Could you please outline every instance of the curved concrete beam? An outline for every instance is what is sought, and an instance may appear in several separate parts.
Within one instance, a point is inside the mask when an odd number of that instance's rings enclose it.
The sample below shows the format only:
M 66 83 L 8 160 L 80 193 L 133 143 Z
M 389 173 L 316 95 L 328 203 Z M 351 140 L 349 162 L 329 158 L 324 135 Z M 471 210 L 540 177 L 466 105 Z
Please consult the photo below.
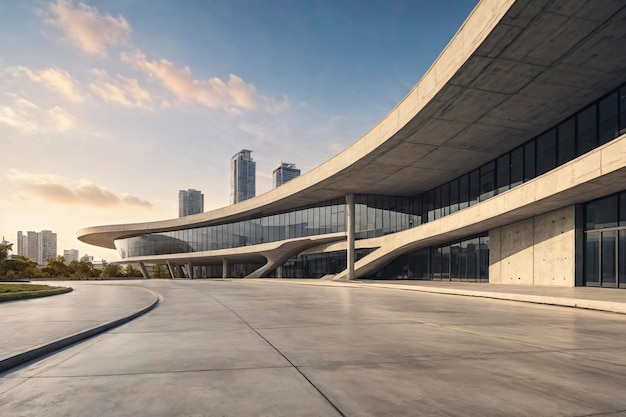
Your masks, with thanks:
M 78 231 L 78 239 L 84 242 L 113 249 L 115 239 L 157 232 L 220 224 L 288 210 L 353 193 L 409 196 L 430 189 L 497 157 L 558 122 L 622 81 L 626 66 L 626 54 L 615 53 L 626 48 L 626 7 L 622 1 L 591 2 L 580 0 L 557 3 L 546 0 L 484 0 L 479 3 L 435 62 L 405 98 L 382 120 L 355 143 L 322 165 L 282 186 L 249 200 L 205 213 L 176 219 L 132 224 L 89 227 Z
M 526 183 L 471 207 L 411 229 L 377 238 L 375 243 L 381 247 L 355 263 L 355 278 L 362 278 L 377 270 L 403 253 L 448 242 L 519 221 L 563 207 L 581 203 L 606 195 L 623 190 L 626 179 L 626 134 L 613 141 Z M 343 271 L 334 278 L 338 280 L 347 280 L 347 272 Z M 362 245 L 368 245 L 368 239 L 360 241 Z

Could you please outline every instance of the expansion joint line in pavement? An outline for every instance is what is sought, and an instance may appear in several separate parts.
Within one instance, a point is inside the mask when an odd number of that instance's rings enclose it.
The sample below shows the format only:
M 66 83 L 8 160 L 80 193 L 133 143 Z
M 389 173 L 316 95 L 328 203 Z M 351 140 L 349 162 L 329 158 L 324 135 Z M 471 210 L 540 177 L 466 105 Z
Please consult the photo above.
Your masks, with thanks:
M 341 417 L 346 417 L 346 415 L 340 410 L 338 406 L 333 403 L 321 390 L 321 389 L 316 386 L 314 382 L 309 379 L 292 361 L 275 346 L 264 336 L 258 331 L 254 328 L 242 317 L 236 312 L 222 302 L 206 292 L 200 291 L 221 305 L 229 311 L 240 319 L 243 323 L 263 340 L 280 355 L 313 387 L 337 412 Z

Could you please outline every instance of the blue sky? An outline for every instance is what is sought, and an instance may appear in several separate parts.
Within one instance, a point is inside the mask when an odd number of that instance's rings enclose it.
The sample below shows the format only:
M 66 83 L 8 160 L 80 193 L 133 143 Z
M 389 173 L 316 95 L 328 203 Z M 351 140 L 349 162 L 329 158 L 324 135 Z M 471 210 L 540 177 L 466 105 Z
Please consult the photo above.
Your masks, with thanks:
M 229 158 L 242 148 L 252 149 L 257 166 L 257 195 L 270 190 L 272 168 L 282 161 L 295 163 L 304 173 L 328 159 L 358 139 L 391 110 L 419 80 L 476 5 L 476 1 L 275 1 L 247 0 L 213 1 L 114 0 L 86 1 L 0 1 L 0 234 L 14 243 L 17 231 L 50 229 L 58 233 L 58 250 L 75 248 L 98 259 L 118 260 L 116 252 L 81 244 L 75 237 L 76 230 L 89 226 L 157 220 L 177 217 L 177 190 L 195 188 L 205 193 L 205 211 L 229 204 Z

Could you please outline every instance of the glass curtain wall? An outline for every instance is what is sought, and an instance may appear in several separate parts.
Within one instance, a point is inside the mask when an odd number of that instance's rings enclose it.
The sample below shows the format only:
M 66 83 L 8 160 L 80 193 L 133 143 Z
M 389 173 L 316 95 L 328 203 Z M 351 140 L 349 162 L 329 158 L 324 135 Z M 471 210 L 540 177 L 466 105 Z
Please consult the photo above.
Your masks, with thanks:
M 495 196 L 545 173 L 578 157 L 626 133 L 626 84 L 616 89 L 550 129 L 520 146 L 468 173 L 449 182 L 411 198 L 409 204 L 415 210 L 420 222 L 413 225 L 432 221 Z
M 116 240 L 115 244 L 121 258 L 167 254 L 196 252 L 232 248 L 259 244 L 294 238 L 341 232 L 345 232 L 345 199 L 337 199 L 318 204 L 314 206 L 292 211 L 239 222 L 189 229 L 156 233 Z
M 403 254 L 367 278 L 374 279 L 407 279 L 430 280 L 461 281 L 468 282 L 487 282 L 489 275 L 489 239 L 488 232 L 460 240 Z
M 584 205 L 585 220 L 584 229 L 584 284 L 588 286 L 594 286 L 626 288 L 626 191 L 589 202 Z
M 401 197 L 374 195 L 355 195 L 355 231 L 357 239 L 373 238 L 408 229 L 453 213 L 486 200 L 547 172 L 617 137 L 626 133 L 626 85 L 622 85 L 535 138 L 474 170 L 437 187 L 412 197 Z M 345 200 L 341 198 L 297 210 L 233 223 L 176 231 L 157 233 L 117 240 L 115 243 L 121 258 L 202 251 L 239 247 L 295 238 L 345 231 Z M 445 262 L 452 253 L 443 248 L 441 254 Z M 441 269 L 440 275 L 443 279 L 451 273 Z
M 282 276 L 286 278 L 320 278 L 326 275 L 339 273 L 346 269 L 347 259 L 346 251 L 336 251 L 332 252 L 299 255 L 288 260 L 283 266 Z M 373 248 L 357 249 L 355 252 L 355 261 L 359 260 L 376 249 Z

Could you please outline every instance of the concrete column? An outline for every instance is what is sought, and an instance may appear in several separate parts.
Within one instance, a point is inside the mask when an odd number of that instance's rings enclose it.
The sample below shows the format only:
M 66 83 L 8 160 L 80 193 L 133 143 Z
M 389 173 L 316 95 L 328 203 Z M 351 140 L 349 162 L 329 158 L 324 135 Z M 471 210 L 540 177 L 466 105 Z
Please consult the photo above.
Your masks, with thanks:
M 174 279 L 175 277 L 174 268 L 170 262 L 167 262 L 167 266 L 170 273 L 171 278 Z
M 191 262 L 189 262 L 187 263 L 188 277 L 190 279 L 194 279 L 194 275 L 193 266 Z
M 350 280 L 354 279 L 355 248 L 355 209 L 354 194 L 346 194 L 346 208 L 347 248 L 347 279 Z
M 223 259 L 223 268 L 222 277 L 223 279 L 227 278 L 228 274 L 228 261 L 227 259 Z
M 283 270 L 282 266 L 278 266 L 280 267 L 276 268 L 276 278 L 283 278 Z
M 143 262 L 139 262 L 140 270 L 141 270 L 143 275 L 145 279 L 150 279 L 150 276 L 146 267 L 144 263 Z

